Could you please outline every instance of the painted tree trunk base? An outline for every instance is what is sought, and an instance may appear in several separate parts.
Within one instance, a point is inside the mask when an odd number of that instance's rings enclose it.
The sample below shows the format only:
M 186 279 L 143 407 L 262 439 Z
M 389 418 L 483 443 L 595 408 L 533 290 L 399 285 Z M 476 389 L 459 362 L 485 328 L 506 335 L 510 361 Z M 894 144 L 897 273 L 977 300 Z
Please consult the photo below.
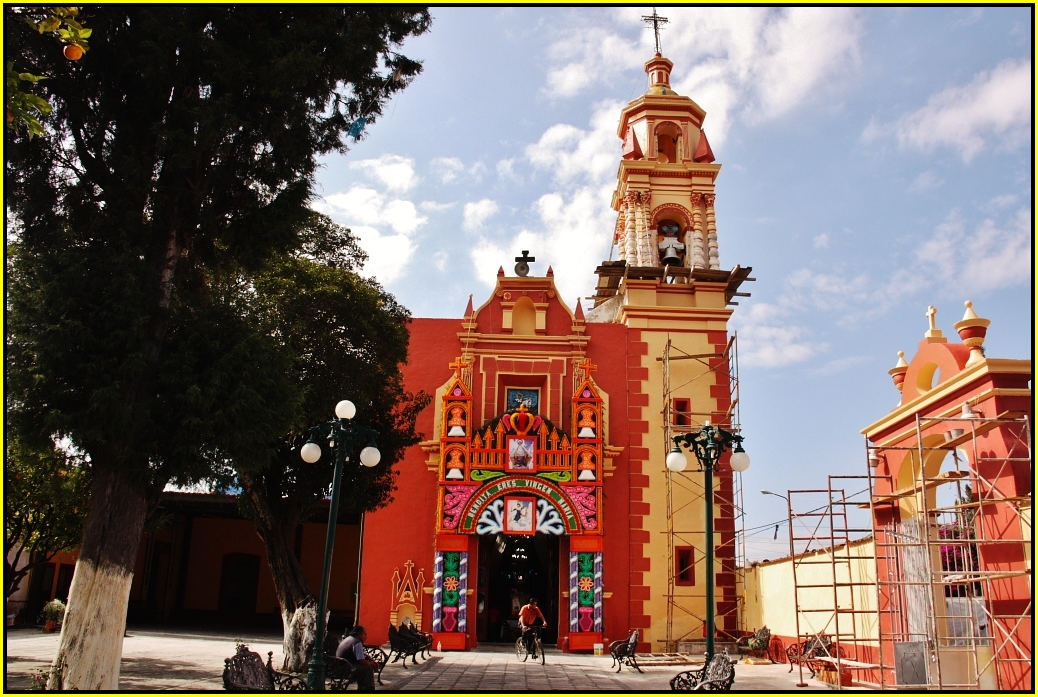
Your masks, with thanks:
M 92 562 L 81 560 L 77 562 L 69 595 L 70 600 L 62 626 L 58 651 L 52 666 L 47 685 L 47 690 L 90 690 L 113 691 L 119 688 L 120 665 L 128 604 L 133 575 L 121 568 L 110 565 L 95 567 Z
M 294 611 L 282 610 L 284 629 L 283 649 L 285 658 L 282 670 L 288 672 L 303 672 L 307 670 L 309 661 L 315 642 L 316 606 L 312 602 L 299 607 Z

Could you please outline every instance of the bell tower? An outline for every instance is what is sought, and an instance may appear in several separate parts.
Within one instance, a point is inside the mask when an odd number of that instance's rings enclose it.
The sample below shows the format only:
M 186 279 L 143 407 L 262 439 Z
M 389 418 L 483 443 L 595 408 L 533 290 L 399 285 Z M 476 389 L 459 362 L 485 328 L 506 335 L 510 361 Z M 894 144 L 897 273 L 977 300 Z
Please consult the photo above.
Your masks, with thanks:
M 611 205 L 618 215 L 613 241 L 621 259 L 630 267 L 681 267 L 691 269 L 721 269 L 714 206 L 714 183 L 721 166 L 714 163 L 714 156 L 702 127 L 707 113 L 689 97 L 678 95 L 669 84 L 673 62 L 657 53 L 644 66 L 649 81 L 645 94 L 630 102 L 621 114 L 618 133 L 623 142 L 622 159 Z

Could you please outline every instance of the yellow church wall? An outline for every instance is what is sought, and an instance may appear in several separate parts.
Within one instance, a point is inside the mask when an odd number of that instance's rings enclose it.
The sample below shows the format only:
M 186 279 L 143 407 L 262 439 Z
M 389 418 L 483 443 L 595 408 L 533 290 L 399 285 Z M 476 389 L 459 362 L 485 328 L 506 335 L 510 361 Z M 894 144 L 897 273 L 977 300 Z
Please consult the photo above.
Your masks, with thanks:
M 745 570 L 743 589 L 745 627 L 751 631 L 766 625 L 773 634 L 788 638 L 797 636 L 796 598 L 805 610 L 800 617 L 800 633 L 815 632 L 836 633 L 832 617 L 833 597 L 833 568 L 831 564 L 832 554 L 827 550 L 798 558 L 808 563 L 800 563 L 796 570 L 799 593 L 794 593 L 793 560 L 788 558 L 755 564 Z M 874 544 L 871 537 L 851 543 L 849 553 L 841 546 L 837 547 L 837 581 L 869 585 L 840 586 L 836 594 L 842 609 L 866 610 L 870 613 L 842 614 L 840 622 L 840 634 L 852 632 L 857 639 L 879 641 L 875 613 L 876 606 Z M 846 556 L 867 558 L 842 561 Z M 823 608 L 810 613 L 807 608 Z
M 664 463 L 671 444 L 667 441 L 664 421 L 663 364 L 658 358 L 662 358 L 669 335 L 672 345 L 672 357 L 681 354 L 699 355 L 713 352 L 715 347 L 707 341 L 706 331 L 726 331 L 725 322 L 702 323 L 703 331 L 688 332 L 689 322 L 683 322 L 684 332 L 672 332 L 655 330 L 643 331 L 642 340 L 649 346 L 643 365 L 648 371 L 648 378 L 643 381 L 642 392 L 649 395 L 649 405 L 643 410 L 650 425 L 642 445 L 650 451 L 649 463 L 644 472 L 650 478 L 645 498 L 650 504 L 650 512 L 644 521 L 645 529 L 651 532 L 645 551 L 651 562 L 650 571 L 644 575 L 644 584 L 650 587 L 650 595 L 644 610 L 653 620 L 646 639 L 656 651 L 665 649 L 667 614 L 667 595 L 670 576 L 667 510 L 667 472 Z M 676 586 L 675 593 L 692 597 L 681 598 L 680 605 L 690 609 L 695 615 L 680 611 L 674 613 L 672 639 L 701 637 L 701 618 L 705 612 L 705 565 L 702 552 L 705 547 L 705 512 L 702 491 L 703 474 L 698 472 L 692 457 L 685 473 L 675 475 L 673 520 L 676 545 L 694 546 L 695 586 Z M 670 382 L 673 398 L 689 399 L 693 409 L 693 428 L 707 418 L 706 414 L 717 410 L 716 399 L 711 396 L 711 386 L 716 384 L 716 375 L 701 362 L 694 360 L 670 361 Z M 715 535 L 715 545 L 720 543 L 720 535 Z

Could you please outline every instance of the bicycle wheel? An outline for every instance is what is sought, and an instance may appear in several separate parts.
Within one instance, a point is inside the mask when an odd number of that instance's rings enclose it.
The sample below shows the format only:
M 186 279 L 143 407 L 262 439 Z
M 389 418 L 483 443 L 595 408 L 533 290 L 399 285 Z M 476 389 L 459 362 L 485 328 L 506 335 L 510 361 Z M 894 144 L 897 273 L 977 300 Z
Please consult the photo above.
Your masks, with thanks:
M 544 651 L 539 636 L 535 639 L 536 647 L 536 651 L 540 658 L 541 664 L 544 665 L 545 661 Z
M 516 640 L 516 644 L 515 646 L 517 659 L 523 662 L 527 661 L 528 653 L 525 644 L 521 636 Z

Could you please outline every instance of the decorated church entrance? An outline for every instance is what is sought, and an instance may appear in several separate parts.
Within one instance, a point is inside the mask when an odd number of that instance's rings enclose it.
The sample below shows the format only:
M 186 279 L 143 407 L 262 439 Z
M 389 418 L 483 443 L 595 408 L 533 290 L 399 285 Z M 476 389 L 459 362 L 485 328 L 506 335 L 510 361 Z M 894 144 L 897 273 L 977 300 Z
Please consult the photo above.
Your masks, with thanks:
M 479 568 L 477 582 L 477 638 L 479 642 L 512 642 L 518 635 L 518 610 L 532 598 L 536 598 L 548 624 L 541 635 L 545 643 L 555 644 L 558 638 L 559 592 L 559 558 L 560 536 L 540 532 L 531 536 L 481 535 L 479 547 Z
M 447 648 L 466 648 L 471 621 L 477 641 L 512 641 L 517 636 L 519 608 L 535 596 L 547 620 L 543 637 L 551 645 L 564 635 L 569 646 L 601 642 L 602 629 L 601 516 L 601 485 L 603 474 L 602 399 L 590 375 L 594 367 L 588 360 L 579 365 L 581 378 L 568 406 L 574 429 L 566 432 L 539 414 L 539 393 L 529 388 L 506 391 L 505 411 L 481 424 L 473 425 L 473 397 L 462 373 L 465 363 L 459 359 L 443 393 L 439 450 L 439 489 L 432 627 L 437 643 Z M 475 593 L 474 605 L 467 600 Z

